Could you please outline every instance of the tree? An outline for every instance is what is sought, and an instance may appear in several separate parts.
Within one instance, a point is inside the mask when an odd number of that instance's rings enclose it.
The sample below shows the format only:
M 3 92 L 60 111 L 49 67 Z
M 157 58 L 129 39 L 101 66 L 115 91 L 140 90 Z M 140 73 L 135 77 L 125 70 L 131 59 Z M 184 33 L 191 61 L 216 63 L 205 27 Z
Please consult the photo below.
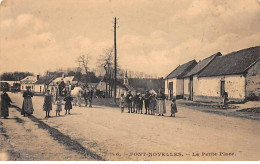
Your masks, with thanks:
M 77 73 L 73 71 L 69 71 L 68 74 L 68 76 L 73 76 Z
M 86 73 L 86 78 L 88 75 L 88 65 L 90 60 L 89 55 L 89 54 L 85 55 L 82 55 L 78 57 L 76 61 L 78 62 L 79 66 L 80 69 L 83 67 Z M 87 81 L 85 81 L 85 82 L 87 86 Z M 79 71 L 81 72 L 81 73 L 82 75 L 82 70 Z
M 106 84 L 106 90 L 105 97 L 108 98 L 106 97 L 111 97 L 112 95 L 113 76 L 113 63 L 114 65 L 113 60 L 114 60 L 113 55 L 113 48 L 109 48 L 105 49 L 103 54 L 100 55 L 99 64 L 98 62 L 99 67 L 102 67 L 105 71 L 105 75 L 103 79 L 105 80 Z
M 33 74 L 34 73 L 26 72 L 7 72 L 3 73 L 0 77 L 0 79 L 3 81 L 19 81 L 23 79 L 28 76 L 32 76 Z

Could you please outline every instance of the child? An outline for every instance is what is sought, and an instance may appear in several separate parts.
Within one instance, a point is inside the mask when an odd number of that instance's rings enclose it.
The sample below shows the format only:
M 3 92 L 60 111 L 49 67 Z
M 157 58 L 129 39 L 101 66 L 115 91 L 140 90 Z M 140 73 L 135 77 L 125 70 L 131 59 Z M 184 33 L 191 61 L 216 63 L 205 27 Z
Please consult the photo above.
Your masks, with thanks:
M 175 113 L 179 112 L 177 110 L 176 99 L 174 98 L 172 98 L 171 107 L 171 118 L 172 116 L 175 117 Z
M 121 113 L 125 112 L 124 111 L 125 102 L 125 98 L 124 94 L 121 94 L 120 101 Z
M 60 116 L 60 111 L 62 111 L 62 103 L 61 98 L 58 98 L 57 101 L 56 106 L 57 104 L 56 109 L 56 116 Z
M 72 109 L 72 103 L 70 103 L 74 100 L 73 99 L 70 95 L 69 93 L 68 93 L 64 100 L 65 102 L 65 109 L 66 111 L 65 116 L 67 113 L 70 114 L 70 110 Z

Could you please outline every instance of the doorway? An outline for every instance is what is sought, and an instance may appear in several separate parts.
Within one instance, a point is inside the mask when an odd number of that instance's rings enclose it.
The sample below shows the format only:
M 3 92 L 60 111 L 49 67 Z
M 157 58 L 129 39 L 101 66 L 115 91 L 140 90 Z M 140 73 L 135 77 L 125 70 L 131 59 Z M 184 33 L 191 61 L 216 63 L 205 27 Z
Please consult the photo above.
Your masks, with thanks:
M 190 77 L 189 89 L 190 91 L 189 99 L 192 100 L 193 100 L 193 77 L 194 76 Z

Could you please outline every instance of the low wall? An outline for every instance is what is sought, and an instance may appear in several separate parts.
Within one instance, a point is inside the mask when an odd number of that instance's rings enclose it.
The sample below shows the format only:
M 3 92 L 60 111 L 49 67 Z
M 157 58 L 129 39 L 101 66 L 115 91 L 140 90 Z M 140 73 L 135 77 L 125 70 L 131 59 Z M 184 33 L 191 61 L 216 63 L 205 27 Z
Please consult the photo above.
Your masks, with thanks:
M 193 99 L 193 101 L 208 102 L 222 102 L 222 97 L 205 96 L 195 96 L 194 94 Z M 244 99 L 230 98 L 229 97 L 229 102 L 243 102 L 246 100 Z

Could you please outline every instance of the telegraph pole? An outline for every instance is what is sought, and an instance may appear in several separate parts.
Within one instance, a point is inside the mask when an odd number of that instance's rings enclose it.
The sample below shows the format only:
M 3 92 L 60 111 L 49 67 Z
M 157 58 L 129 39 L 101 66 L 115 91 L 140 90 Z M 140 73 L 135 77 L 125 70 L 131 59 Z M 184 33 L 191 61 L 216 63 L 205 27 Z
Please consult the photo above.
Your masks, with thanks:
M 115 16 L 114 21 L 114 56 L 115 54 L 114 59 L 114 72 L 115 70 L 114 75 L 114 82 L 115 80 L 114 85 L 114 101 L 116 104 L 116 92 L 117 86 L 116 88 L 117 84 L 117 55 L 116 40 L 116 28 L 118 28 L 117 25 L 117 19 Z

